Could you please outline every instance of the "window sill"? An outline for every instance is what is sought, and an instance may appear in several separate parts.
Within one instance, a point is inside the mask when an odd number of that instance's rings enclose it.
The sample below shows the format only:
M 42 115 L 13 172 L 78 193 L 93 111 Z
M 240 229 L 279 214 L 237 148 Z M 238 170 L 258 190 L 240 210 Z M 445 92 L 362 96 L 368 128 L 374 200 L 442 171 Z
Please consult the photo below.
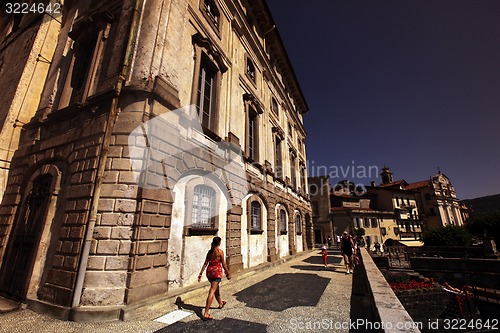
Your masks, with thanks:
M 255 234 L 255 235 L 259 234 L 263 234 L 264 231 L 262 230 L 251 229 L 250 232 L 250 234 Z
M 221 140 L 223 139 L 214 132 L 210 129 L 203 125 L 201 125 L 203 131 L 203 135 L 204 134 L 213 140 L 217 142 L 223 141 Z
M 208 235 L 216 235 L 218 231 L 218 228 L 187 228 L 187 235 L 189 236 Z

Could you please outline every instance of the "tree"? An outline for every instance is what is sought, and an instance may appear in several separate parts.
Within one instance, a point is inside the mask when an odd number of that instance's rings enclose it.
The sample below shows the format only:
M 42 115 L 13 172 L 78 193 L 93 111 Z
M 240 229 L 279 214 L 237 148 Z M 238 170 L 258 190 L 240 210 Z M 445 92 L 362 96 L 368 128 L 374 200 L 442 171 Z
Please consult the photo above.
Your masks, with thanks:
M 500 245 L 500 211 L 493 212 L 488 212 L 476 214 L 472 216 L 466 221 L 465 225 L 468 230 L 475 236 L 481 238 L 486 235 L 494 238 L 496 243 Z
M 447 225 L 449 226 L 434 228 L 426 231 L 422 238 L 424 245 L 429 246 L 470 246 L 472 243 L 472 235 L 466 228 L 459 226 Z
M 359 228 L 355 228 L 354 233 L 357 237 L 358 239 L 361 238 L 365 235 L 365 229 L 361 227 Z
M 364 236 L 365 234 L 365 229 L 361 227 L 359 228 L 355 228 L 354 233 L 355 234 L 357 238 L 357 242 L 359 246 L 365 246 Z

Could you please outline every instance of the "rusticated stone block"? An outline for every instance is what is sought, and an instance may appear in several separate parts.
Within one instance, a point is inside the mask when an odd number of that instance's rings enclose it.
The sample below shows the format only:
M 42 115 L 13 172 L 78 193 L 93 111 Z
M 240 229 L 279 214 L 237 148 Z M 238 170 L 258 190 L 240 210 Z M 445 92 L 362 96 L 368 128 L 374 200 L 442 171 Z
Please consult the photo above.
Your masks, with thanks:
M 113 225 L 117 225 L 120 217 L 120 214 L 114 213 L 104 213 L 102 214 L 101 215 L 100 224 L 103 225 L 108 225 L 112 226 Z
M 80 226 L 76 227 L 71 227 L 70 230 L 69 237 L 74 238 L 83 238 L 83 236 L 85 232 L 85 228 L 83 226 Z
M 129 159 L 121 158 L 113 158 L 111 164 L 111 168 L 114 170 L 126 171 L 130 171 L 131 169 L 131 162 Z
M 101 189 L 101 193 L 102 197 L 115 198 L 137 198 L 137 185 L 117 184 L 103 184 Z
M 146 200 L 144 200 L 143 203 L 143 212 L 157 214 L 159 210 L 159 203 L 157 202 Z
M 147 286 L 152 285 L 156 283 L 167 283 L 168 271 L 165 266 L 156 268 L 146 270 L 136 271 L 128 273 L 129 277 L 129 287 L 134 288 L 142 286 Z
M 133 225 L 135 217 L 135 214 L 131 213 L 126 213 L 128 214 L 118 214 L 118 219 L 117 224 L 123 226 L 129 226 Z
M 131 213 L 135 212 L 136 208 L 136 201 L 134 200 L 121 199 L 117 199 L 115 205 L 115 210 L 120 212 L 123 213 Z
M 139 239 L 144 240 L 154 240 L 156 236 L 156 231 L 154 228 L 148 227 L 141 227 L 139 230 Z
M 111 234 L 111 227 L 108 227 L 96 226 L 94 229 L 93 237 L 96 239 L 100 240 L 103 239 L 109 239 Z
M 165 254 L 157 254 L 159 255 L 155 255 L 153 261 L 153 266 L 155 267 L 162 266 L 166 266 L 167 264 L 167 255 Z
M 166 240 L 170 238 L 170 228 L 161 228 L 156 230 L 156 239 L 159 240 Z
M 97 254 L 117 254 L 118 252 L 119 247 L 120 243 L 118 240 L 99 240 L 97 246 Z
M 103 183 L 117 183 L 118 181 L 119 171 L 106 171 L 103 176 Z
M 57 269 L 51 269 L 48 275 L 47 282 L 55 285 L 67 288 L 72 288 L 74 280 L 76 273 L 74 272 L 70 272 L 65 270 Z
M 98 289 L 90 288 L 86 288 L 82 291 L 82 295 L 80 304 L 83 306 L 101 306 L 120 305 L 124 303 L 125 292 L 125 288 L 96 288 Z
M 167 204 L 161 203 L 160 206 L 159 213 L 162 214 L 171 215 L 172 211 L 172 206 L 171 204 Z
M 135 257 L 135 267 L 134 267 L 136 270 L 140 270 L 150 268 L 153 266 L 153 256 L 146 255 L 144 256 L 139 256 Z
M 105 267 L 106 270 L 127 270 L 128 268 L 130 258 L 127 256 L 114 256 L 110 257 L 107 257 Z
M 87 271 L 85 276 L 84 285 L 86 288 L 93 287 L 103 287 L 107 288 L 114 287 L 125 287 L 127 275 L 126 271 Z
M 152 297 L 152 296 L 164 294 L 168 289 L 168 284 L 165 282 L 161 282 L 159 283 L 146 285 L 146 286 L 137 287 L 129 290 L 127 290 L 126 297 L 126 304 L 132 304 L 136 302 L 140 301 L 148 297 Z M 159 270 L 164 267 L 158 267 Z M 145 271 L 138 271 L 141 272 L 146 272 L 150 270 Z M 166 273 L 164 273 L 166 277 Z
M 98 209 L 101 212 L 111 212 L 114 210 L 115 200 L 113 199 L 105 199 L 101 198 L 100 200 L 99 198 Z
M 120 183 L 131 184 L 136 184 L 137 182 L 135 174 L 131 171 L 120 171 L 118 180 Z
M 100 256 L 90 256 L 88 260 L 87 267 L 88 270 L 104 270 L 105 265 L 106 257 Z
M 130 241 L 120 241 L 119 252 L 120 255 L 127 254 L 131 253 L 130 252 L 132 242 Z
M 78 258 L 75 256 L 66 256 L 65 258 L 63 267 L 70 270 L 76 270 L 78 263 Z
M 147 244 L 147 251 L 149 254 L 153 254 L 161 252 L 161 241 L 155 241 Z
M 151 216 L 150 219 L 150 226 L 155 227 L 162 227 L 166 225 L 166 217 L 164 216 L 157 215 L 155 216 Z
M 111 238 L 114 239 L 130 239 L 132 234 L 132 228 L 130 227 L 113 227 L 111 231 Z

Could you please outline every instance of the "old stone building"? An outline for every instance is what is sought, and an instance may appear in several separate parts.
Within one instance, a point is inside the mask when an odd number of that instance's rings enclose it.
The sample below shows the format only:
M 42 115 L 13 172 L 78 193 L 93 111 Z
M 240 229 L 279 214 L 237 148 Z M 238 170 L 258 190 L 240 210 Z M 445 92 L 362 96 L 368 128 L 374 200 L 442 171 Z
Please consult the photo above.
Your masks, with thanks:
M 265 1 L 227 0 L 148 0 L 63 1 L 59 12 L 52 10 L 51 15 L 33 13 L 2 17 L 0 55 L 1 86 L 10 88 L 1 97 L 2 140 L 10 143 L 2 155 L 2 203 L 0 213 L 0 294 L 25 301 L 29 307 L 67 319 L 79 320 L 123 318 L 128 311 L 154 296 L 165 295 L 194 283 L 213 235 L 221 236 L 230 269 L 234 272 L 271 261 L 312 247 L 313 233 L 306 172 L 305 133 L 302 117 L 308 108 L 273 20 Z

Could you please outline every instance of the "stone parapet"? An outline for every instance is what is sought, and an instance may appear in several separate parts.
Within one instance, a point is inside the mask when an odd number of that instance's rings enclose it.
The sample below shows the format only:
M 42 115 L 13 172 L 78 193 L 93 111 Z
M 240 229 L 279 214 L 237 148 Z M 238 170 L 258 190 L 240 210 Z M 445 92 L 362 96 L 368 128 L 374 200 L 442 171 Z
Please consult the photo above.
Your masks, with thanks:
M 377 314 L 379 322 L 384 324 L 385 329 L 382 330 L 385 332 L 404 332 L 419 333 L 420 331 L 417 327 L 418 325 L 413 320 L 403 306 L 387 282 L 384 277 L 371 258 L 366 249 L 360 248 L 366 273 L 366 278 L 368 282 L 369 289 L 372 295 L 376 315 Z

